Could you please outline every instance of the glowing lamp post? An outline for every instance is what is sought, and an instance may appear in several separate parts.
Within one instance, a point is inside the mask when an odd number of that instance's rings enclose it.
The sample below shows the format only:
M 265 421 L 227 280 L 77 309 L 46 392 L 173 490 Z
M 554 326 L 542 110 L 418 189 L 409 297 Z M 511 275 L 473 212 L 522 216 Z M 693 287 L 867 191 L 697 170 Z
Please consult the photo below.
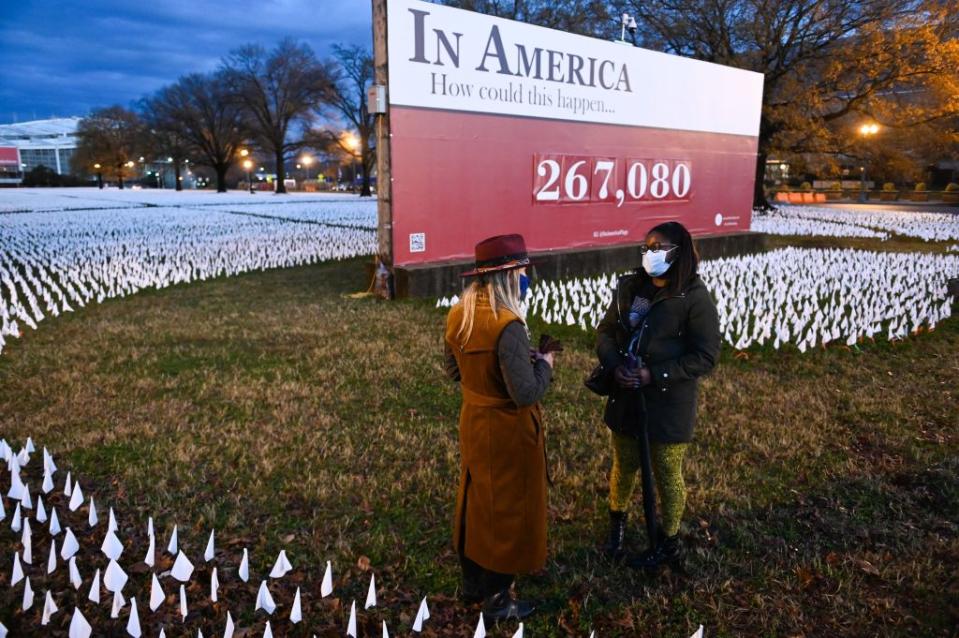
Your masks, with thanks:
M 252 174 L 253 162 L 249 159 L 243 160 L 243 166 L 246 171 L 248 180 L 250 194 L 255 194 L 254 187 L 253 189 Z
M 102 190 L 104 188 L 102 175 L 101 164 L 95 162 L 94 167 L 97 172 L 97 176 L 98 188 Z
M 858 130 L 860 135 L 867 140 L 878 133 L 880 127 L 876 124 L 873 123 L 869 124 L 863 124 Z M 866 175 L 865 158 L 860 168 L 861 174 L 861 187 L 859 201 L 862 202 L 867 202 L 866 183 Z
M 357 185 L 356 184 L 357 171 L 356 166 L 356 153 L 360 143 L 357 137 L 352 134 L 347 134 L 345 138 L 345 143 L 351 151 L 352 163 L 352 190 L 355 194 Z

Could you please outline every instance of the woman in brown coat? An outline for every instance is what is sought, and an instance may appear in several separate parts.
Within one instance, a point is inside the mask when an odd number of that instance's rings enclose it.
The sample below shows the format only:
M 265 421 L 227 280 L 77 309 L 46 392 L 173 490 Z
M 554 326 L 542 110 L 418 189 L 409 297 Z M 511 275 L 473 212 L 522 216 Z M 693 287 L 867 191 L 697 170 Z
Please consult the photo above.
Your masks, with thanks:
M 489 238 L 476 246 L 476 269 L 463 275 L 475 277 L 448 315 L 445 334 L 446 372 L 461 385 L 462 401 L 459 424 L 461 469 L 452 542 L 460 557 L 464 580 L 463 597 L 469 603 L 483 602 L 483 614 L 489 620 L 527 617 L 534 609 L 528 602 L 513 599 L 510 592 L 516 574 L 539 571 L 546 565 L 547 483 L 544 435 L 540 402 L 551 380 L 553 353 L 543 355 L 531 349 L 521 299 L 529 285 L 525 270 L 529 262 L 523 239 L 519 234 Z

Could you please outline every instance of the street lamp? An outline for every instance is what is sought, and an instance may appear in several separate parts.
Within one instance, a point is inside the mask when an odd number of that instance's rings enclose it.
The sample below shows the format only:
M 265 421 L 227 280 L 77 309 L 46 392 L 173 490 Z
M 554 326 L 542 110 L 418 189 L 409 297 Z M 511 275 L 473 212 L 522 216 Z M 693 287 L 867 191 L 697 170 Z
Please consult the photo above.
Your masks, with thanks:
M 313 157 L 308 155 L 304 155 L 301 159 L 302 164 L 306 167 L 306 178 L 307 182 L 310 179 L 309 174 L 309 168 L 313 162 Z
M 252 178 L 251 173 L 253 166 L 253 162 L 249 159 L 243 160 L 243 166 L 247 173 L 248 182 L 249 186 L 249 194 L 255 194 L 253 186 Z
M 356 179 L 357 175 L 356 164 L 356 154 L 360 144 L 359 139 L 351 133 L 347 133 L 345 137 L 345 143 L 351 149 L 352 165 L 352 187 L 351 189 L 355 194 L 356 190 Z
M 104 188 L 102 176 L 101 164 L 95 162 L 94 167 L 97 172 L 98 188 L 102 190 Z
M 878 133 L 880 127 L 875 123 L 863 123 L 858 130 L 860 135 L 867 140 Z M 865 158 L 860 168 L 861 174 L 861 187 L 859 201 L 863 203 L 867 201 L 866 184 L 866 175 Z

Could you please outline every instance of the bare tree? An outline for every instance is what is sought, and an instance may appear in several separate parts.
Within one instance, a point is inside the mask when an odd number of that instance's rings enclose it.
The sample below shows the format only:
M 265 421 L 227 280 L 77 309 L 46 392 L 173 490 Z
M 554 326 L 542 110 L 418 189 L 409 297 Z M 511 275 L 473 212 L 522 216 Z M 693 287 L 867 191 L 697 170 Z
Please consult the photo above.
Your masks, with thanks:
M 325 119 L 337 121 L 356 131 L 356 136 L 346 134 L 335 127 L 311 131 L 308 137 L 313 145 L 338 154 L 344 154 L 360 165 L 362 177 L 361 196 L 371 196 L 370 177 L 375 161 L 375 149 L 370 145 L 375 136 L 375 117 L 370 114 L 367 102 L 369 89 L 373 81 L 373 66 L 372 53 L 369 49 L 355 45 L 333 45 L 335 63 L 331 65 L 335 74 L 324 95 L 325 109 L 321 109 L 318 114 Z
M 307 125 L 314 110 L 323 98 L 331 81 L 331 74 L 327 66 L 319 62 L 311 48 L 288 37 L 269 52 L 257 45 L 245 45 L 233 51 L 223 60 L 222 71 L 234 100 L 242 107 L 249 129 L 260 146 L 275 157 L 277 177 L 277 193 L 285 193 L 285 159 L 303 146 L 302 140 L 293 139 L 298 124 Z
M 79 166 L 83 166 L 87 172 L 92 171 L 96 163 L 101 166 L 95 171 L 117 179 L 119 188 L 124 189 L 124 177 L 130 173 L 130 164 L 139 153 L 139 149 L 143 139 L 143 123 L 136 113 L 120 106 L 113 106 L 96 110 L 79 122 L 77 132 L 78 144 L 74 163 Z
M 201 164 L 207 165 L 215 171 L 217 179 L 217 192 L 226 192 L 226 174 L 235 161 L 238 150 L 246 138 L 241 108 L 232 97 L 222 73 L 207 74 L 192 74 L 182 77 L 174 84 L 162 89 L 146 101 L 146 108 L 151 115 L 151 121 L 158 129 L 169 133 L 174 132 L 186 143 L 191 155 Z
M 459 8 L 584 35 L 606 38 L 618 35 L 618 23 L 611 8 L 610 3 L 603 0 L 442 0 L 443 4 Z
M 173 162 L 175 190 L 182 191 L 182 183 L 181 168 L 185 160 L 190 159 L 191 146 L 183 131 L 182 123 L 168 119 L 157 101 L 149 99 L 143 99 L 140 104 L 146 129 L 145 134 L 147 152 L 157 161 L 162 162 L 166 158 Z

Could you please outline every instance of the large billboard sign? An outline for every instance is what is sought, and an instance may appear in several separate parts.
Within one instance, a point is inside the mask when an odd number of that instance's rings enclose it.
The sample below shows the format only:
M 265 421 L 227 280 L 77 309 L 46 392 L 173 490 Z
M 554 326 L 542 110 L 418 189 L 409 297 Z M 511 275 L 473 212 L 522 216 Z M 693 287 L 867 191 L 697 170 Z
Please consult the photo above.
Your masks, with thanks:
M 391 136 L 393 263 L 402 266 L 469 258 L 475 242 L 495 234 L 522 232 L 531 251 L 600 247 L 640 241 L 651 226 L 666 220 L 680 220 L 696 235 L 742 232 L 749 229 L 763 82 L 760 74 L 599 40 L 415 0 L 389 0 L 388 8 L 389 95 Z

